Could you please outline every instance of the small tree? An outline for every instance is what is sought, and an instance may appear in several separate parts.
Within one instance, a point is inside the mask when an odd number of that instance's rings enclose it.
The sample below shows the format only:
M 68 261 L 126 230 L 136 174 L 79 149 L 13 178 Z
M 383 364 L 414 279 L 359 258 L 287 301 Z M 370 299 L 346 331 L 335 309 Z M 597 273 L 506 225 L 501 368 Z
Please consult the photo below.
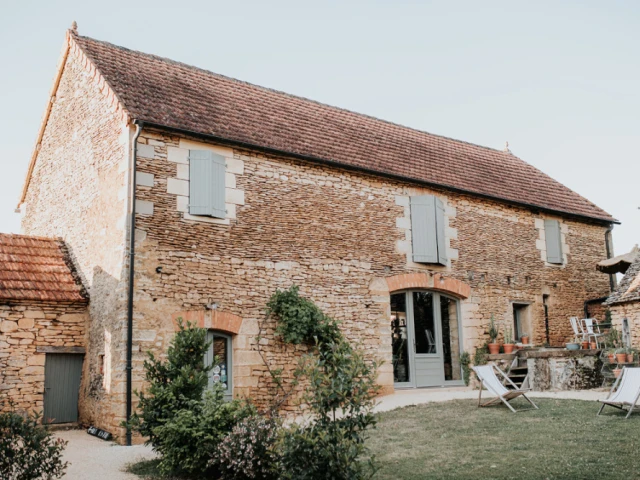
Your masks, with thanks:
M 15 410 L 13 404 L 9 404 L 10 410 L 0 414 L 0 478 L 4 480 L 30 480 L 45 479 L 50 480 L 62 477 L 68 464 L 62 460 L 62 454 L 67 442 L 53 436 L 41 423 L 41 414 L 18 414 Z

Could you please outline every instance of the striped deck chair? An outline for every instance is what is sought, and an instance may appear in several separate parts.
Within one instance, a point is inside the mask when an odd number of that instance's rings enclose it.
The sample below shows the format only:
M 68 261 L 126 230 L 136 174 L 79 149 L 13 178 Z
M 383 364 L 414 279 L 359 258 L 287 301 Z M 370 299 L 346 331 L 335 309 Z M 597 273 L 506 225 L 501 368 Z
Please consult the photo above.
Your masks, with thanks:
M 600 415 L 606 405 L 611 406 L 623 410 L 628 406 L 628 412 L 625 418 L 628 419 L 636 405 L 640 396 L 640 368 L 631 368 L 623 367 L 622 373 L 614 383 L 606 400 L 598 400 L 603 404 L 597 414 Z
M 503 403 L 513 412 L 518 412 L 508 403 L 513 399 L 522 396 L 534 407 L 517 411 L 522 411 L 534 409 L 539 409 L 532 400 L 527 397 L 526 392 L 530 390 L 519 389 L 508 377 L 502 370 L 492 365 L 485 365 L 481 366 L 474 366 L 472 367 L 481 382 L 478 403 L 478 407 L 483 407 Z M 484 386 L 490 392 L 498 397 L 482 403 L 482 391 Z M 494 368 L 513 386 L 513 390 L 507 389 L 499 379 L 495 373 Z

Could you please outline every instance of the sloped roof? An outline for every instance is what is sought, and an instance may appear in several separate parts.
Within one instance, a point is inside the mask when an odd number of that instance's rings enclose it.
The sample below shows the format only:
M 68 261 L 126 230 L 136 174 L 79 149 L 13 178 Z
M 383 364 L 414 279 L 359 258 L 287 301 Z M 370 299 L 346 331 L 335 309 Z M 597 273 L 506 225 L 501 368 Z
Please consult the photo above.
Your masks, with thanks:
M 596 267 L 601 272 L 609 274 L 620 273 L 625 273 L 635 260 L 638 255 L 639 251 L 638 245 L 636 245 L 630 252 L 600 261 Z
M 10 234 L 0 234 L 0 300 L 28 300 L 78 302 L 86 302 L 87 298 L 83 287 L 73 269 L 63 242 L 57 239 Z
M 613 293 L 609 297 L 605 303 L 609 305 L 626 302 L 635 301 L 640 301 L 640 252 L 636 251 L 636 255 L 635 260 L 628 269 L 625 275 Z
M 127 118 L 140 120 L 150 125 L 208 137 L 232 144 L 295 156 L 314 161 L 320 161 L 489 197 L 542 210 L 574 215 L 607 222 L 616 222 L 612 216 L 572 190 L 507 151 L 501 151 L 428 133 L 270 89 L 257 86 L 164 58 L 131 50 L 105 42 L 78 35 L 73 29 L 68 32 L 69 45 L 82 51 L 91 64 L 86 67 L 98 72 Z M 22 200 L 30 183 L 28 173 Z M 35 162 L 36 148 L 29 172 Z

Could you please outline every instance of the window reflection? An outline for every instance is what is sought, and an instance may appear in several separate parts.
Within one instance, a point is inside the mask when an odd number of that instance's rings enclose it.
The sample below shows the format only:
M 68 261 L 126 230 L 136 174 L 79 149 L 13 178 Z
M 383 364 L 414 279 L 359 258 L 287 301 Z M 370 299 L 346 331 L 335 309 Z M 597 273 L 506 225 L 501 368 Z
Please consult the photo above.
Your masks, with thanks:
M 409 382 L 409 346 L 406 307 L 406 297 L 405 293 L 391 295 L 391 318 L 392 346 L 394 382 Z
M 433 354 L 437 353 L 435 322 L 433 304 L 433 294 L 430 292 L 413 292 L 413 311 L 415 331 L 416 351 L 417 354 Z

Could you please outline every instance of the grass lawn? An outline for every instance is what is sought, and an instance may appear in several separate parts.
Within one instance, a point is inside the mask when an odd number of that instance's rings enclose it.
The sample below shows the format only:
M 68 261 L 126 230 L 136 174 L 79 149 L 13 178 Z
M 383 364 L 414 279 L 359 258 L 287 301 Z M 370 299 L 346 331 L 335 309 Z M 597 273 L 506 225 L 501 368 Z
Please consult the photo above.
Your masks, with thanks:
M 468 400 L 429 404 L 399 409 L 381 414 L 378 428 L 372 432 L 369 443 L 381 468 L 375 479 L 558 479 L 640 479 L 640 413 L 634 414 L 627 421 L 619 410 L 607 407 L 600 417 L 595 416 L 600 405 L 595 402 L 568 400 L 534 399 L 540 409 L 514 414 L 503 406 L 478 409 L 476 401 Z M 522 408 L 529 404 L 519 398 L 512 403 Z

